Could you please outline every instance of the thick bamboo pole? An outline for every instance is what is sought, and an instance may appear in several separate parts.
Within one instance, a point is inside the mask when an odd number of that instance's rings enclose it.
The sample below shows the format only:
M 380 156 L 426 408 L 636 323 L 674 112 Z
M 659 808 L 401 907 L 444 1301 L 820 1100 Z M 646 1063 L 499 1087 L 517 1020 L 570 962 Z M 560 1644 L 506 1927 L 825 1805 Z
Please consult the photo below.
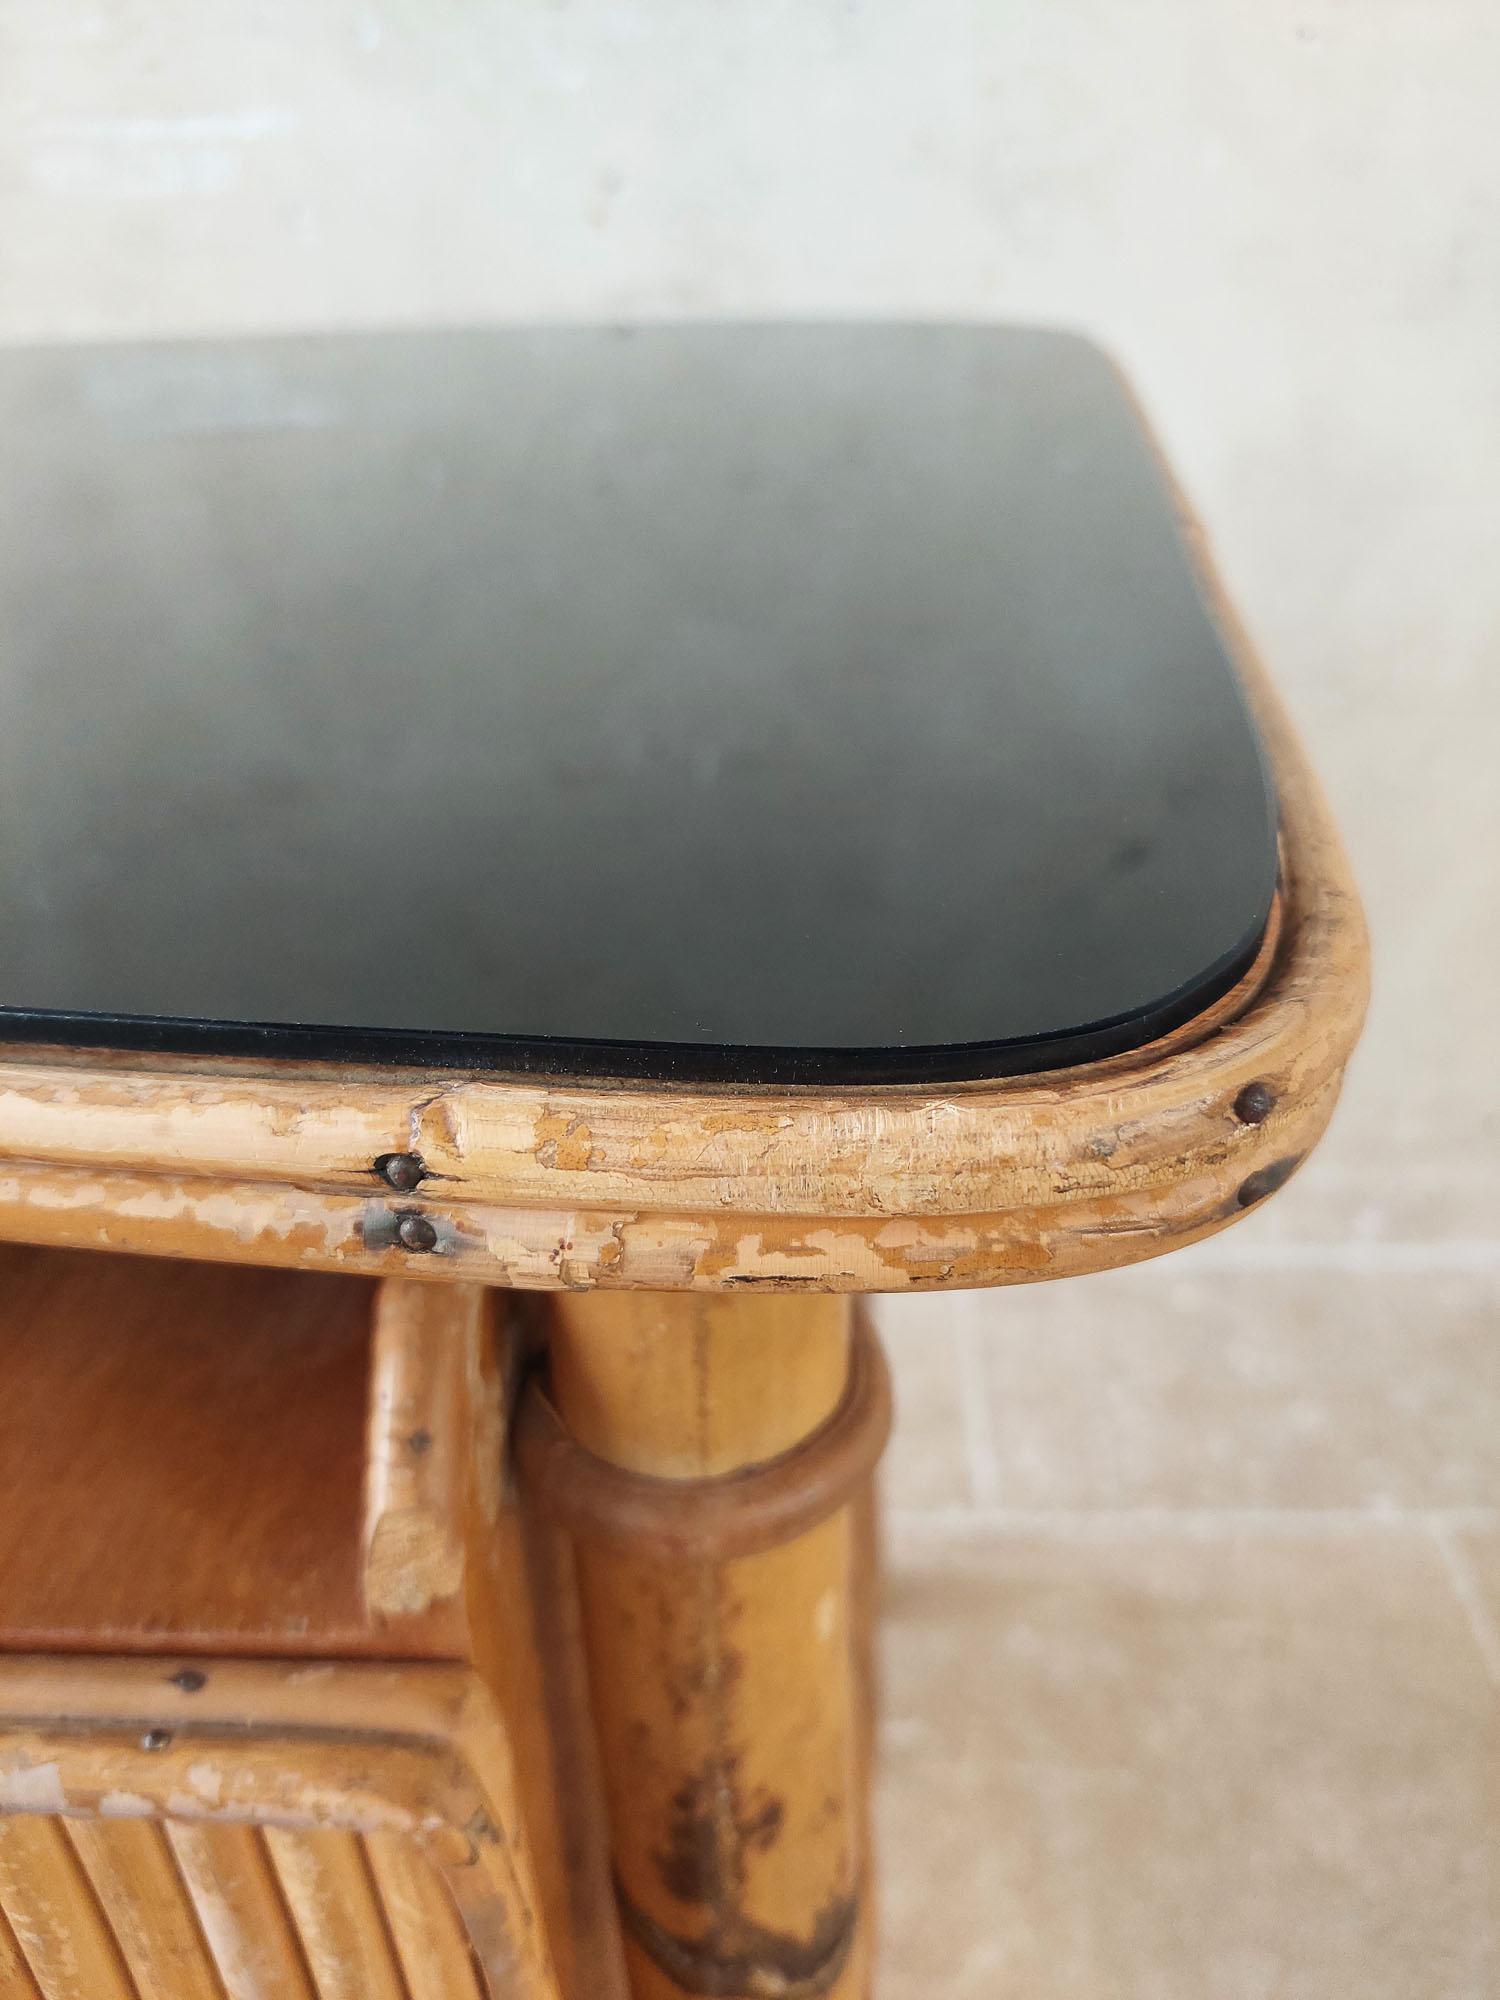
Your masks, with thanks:
M 614 1865 L 637 2000 L 676 2000 L 682 1995 L 862 1997 L 868 1990 L 864 1863 L 868 1763 L 856 1593 L 854 1508 L 847 1504 L 784 1543 L 734 1558 L 670 1555 L 605 1536 L 580 1542 L 579 1571 L 591 1691 L 609 1802 Z M 796 1452 L 838 1409 L 849 1381 L 851 1314 L 845 1299 L 590 1292 L 556 1303 L 550 1354 L 552 1398 L 575 1441 L 600 1459 L 653 1480 L 685 1482 L 681 1505 L 693 1506 L 692 1482 L 725 1478 Z

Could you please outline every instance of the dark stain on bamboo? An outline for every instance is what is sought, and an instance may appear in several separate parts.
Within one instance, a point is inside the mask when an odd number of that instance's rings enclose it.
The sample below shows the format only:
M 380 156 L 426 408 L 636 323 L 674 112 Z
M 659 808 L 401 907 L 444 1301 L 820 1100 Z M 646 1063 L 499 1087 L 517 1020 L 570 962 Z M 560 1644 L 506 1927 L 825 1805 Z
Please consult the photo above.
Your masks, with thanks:
M 857 1895 L 838 1896 L 820 1912 L 808 1937 L 800 1938 L 759 1925 L 734 1910 L 721 1913 L 705 1936 L 689 1939 L 670 1931 L 637 1906 L 617 1882 L 617 1892 L 624 1926 L 631 1937 L 682 1991 L 709 2000 L 734 2000 L 752 1994 L 771 2000 L 817 2000 L 836 1984 L 849 1955 L 858 1928 L 859 1906 Z
M 1291 1177 L 1301 1163 L 1301 1154 L 1278 1159 L 1251 1174 L 1240 1184 L 1235 1197 L 1236 1206 L 1242 1210 L 1255 1205 L 1280 1189 Z
M 720 1766 L 712 1765 L 689 1777 L 673 1795 L 665 1845 L 652 1856 L 663 1886 L 679 1902 L 707 1906 L 717 1921 L 737 1925 L 743 1922 L 737 1909 L 745 1891 L 748 1855 L 774 1847 L 782 1832 L 785 1816 L 783 1801 L 761 1787 L 745 1798 L 739 1783 L 740 1759 L 736 1754 Z

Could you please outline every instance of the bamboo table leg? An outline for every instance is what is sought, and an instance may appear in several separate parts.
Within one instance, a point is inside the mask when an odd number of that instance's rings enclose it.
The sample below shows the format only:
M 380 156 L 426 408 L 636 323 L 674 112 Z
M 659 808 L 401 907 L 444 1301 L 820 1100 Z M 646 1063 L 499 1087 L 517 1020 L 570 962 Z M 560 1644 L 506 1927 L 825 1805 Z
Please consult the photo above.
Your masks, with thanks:
M 857 1497 L 845 1492 L 833 1512 L 750 1554 L 712 1546 L 684 1555 L 637 1531 L 580 1539 L 579 1574 L 593 1706 L 605 1773 L 617 1885 L 637 2000 L 673 2000 L 682 1995 L 864 1996 L 868 1991 L 869 1930 L 865 1875 L 868 1745 L 859 1607 Z M 718 1297 L 622 1292 L 567 1295 L 556 1303 L 550 1351 L 552 1400 L 574 1443 L 660 1496 L 662 1481 L 680 1482 L 674 1502 L 687 1518 L 705 1493 L 753 1496 L 748 1471 L 775 1460 L 777 1479 L 795 1484 L 814 1435 L 827 1439 L 850 1388 L 851 1316 L 847 1301 L 830 1297 Z

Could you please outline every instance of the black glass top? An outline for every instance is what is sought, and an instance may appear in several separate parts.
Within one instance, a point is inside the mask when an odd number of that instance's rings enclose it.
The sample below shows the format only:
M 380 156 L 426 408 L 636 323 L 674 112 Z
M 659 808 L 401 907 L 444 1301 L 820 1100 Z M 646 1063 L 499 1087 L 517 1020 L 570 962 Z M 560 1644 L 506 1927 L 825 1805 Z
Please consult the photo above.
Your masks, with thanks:
M 1210 1002 L 1245 968 L 1265 927 L 1275 880 L 1274 812 L 1253 725 L 1176 533 L 1169 495 L 1118 378 L 1087 343 L 1046 331 L 750 326 L 456 333 L 13 352 L 0 357 L 0 1035 L 72 1043 L 773 1082 L 931 1079 L 1041 1069 L 1140 1044 Z

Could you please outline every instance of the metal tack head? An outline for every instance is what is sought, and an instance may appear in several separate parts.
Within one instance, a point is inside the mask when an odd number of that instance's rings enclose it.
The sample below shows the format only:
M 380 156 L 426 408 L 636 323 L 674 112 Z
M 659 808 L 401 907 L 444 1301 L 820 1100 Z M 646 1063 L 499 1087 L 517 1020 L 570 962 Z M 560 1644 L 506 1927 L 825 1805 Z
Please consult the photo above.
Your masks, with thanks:
M 397 1152 L 382 1155 L 375 1162 L 376 1170 L 389 1186 L 401 1192 L 411 1192 L 419 1186 L 426 1173 L 425 1163 L 418 1154 L 411 1152 Z
M 1240 1122 L 1253 1125 L 1263 1122 L 1275 1105 L 1275 1094 L 1269 1085 L 1262 1081 L 1254 1081 L 1243 1088 L 1235 1099 L 1233 1109 Z
M 438 1240 L 436 1229 L 426 1217 L 416 1213 L 402 1214 L 397 1227 L 397 1237 L 402 1246 L 411 1252 L 426 1253 L 435 1249 Z
M 145 1732 L 140 1740 L 142 1749 L 149 1752 L 159 1752 L 169 1747 L 173 1739 L 171 1731 L 160 1727 L 153 1727 Z

